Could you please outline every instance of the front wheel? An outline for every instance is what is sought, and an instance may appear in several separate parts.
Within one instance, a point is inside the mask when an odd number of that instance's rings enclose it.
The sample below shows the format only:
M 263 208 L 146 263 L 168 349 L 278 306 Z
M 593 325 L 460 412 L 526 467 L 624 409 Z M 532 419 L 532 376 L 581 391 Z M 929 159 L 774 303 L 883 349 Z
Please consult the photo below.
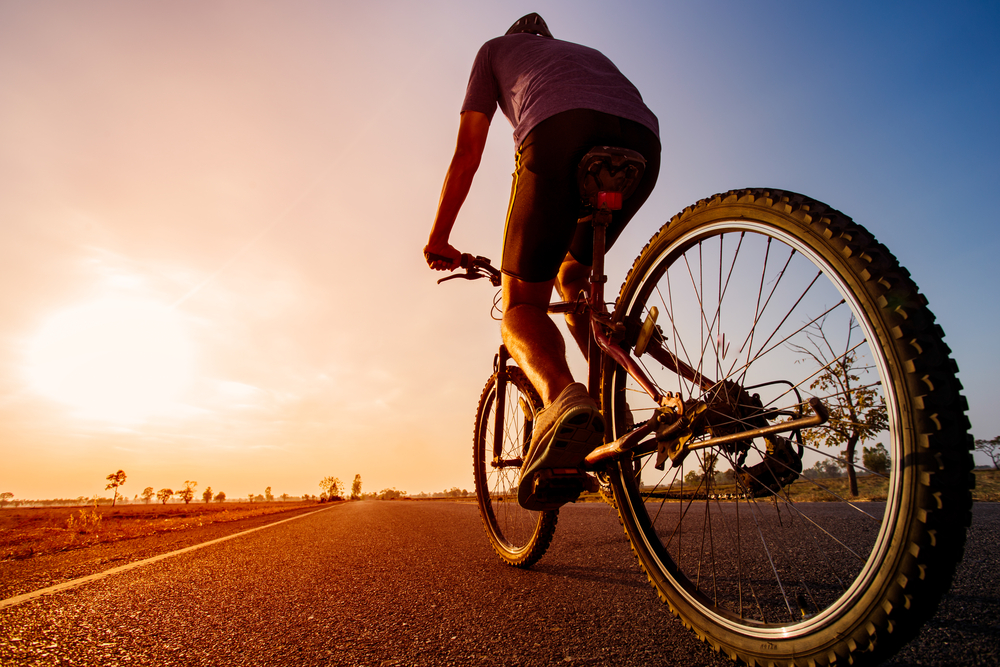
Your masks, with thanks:
M 694 418 L 685 455 L 672 460 L 656 442 L 615 466 L 611 478 L 622 522 L 648 578 L 674 613 L 714 648 L 748 664 L 789 665 L 867 664 L 895 653 L 933 613 L 961 557 L 971 513 L 971 440 L 954 362 L 923 296 L 887 249 L 845 215 L 795 193 L 742 189 L 706 199 L 678 214 L 654 236 L 632 266 L 616 304 L 615 318 L 633 332 L 657 306 L 659 328 L 639 361 L 661 394 L 678 393 Z M 629 411 L 637 422 L 650 416 L 656 406 L 624 370 L 609 360 L 603 368 L 603 397 L 615 439 L 625 433 Z M 734 435 L 806 416 L 813 396 L 829 408 L 830 418 L 823 426 L 739 440 Z
M 520 466 L 530 443 L 534 418 L 542 406 L 540 397 L 521 370 L 513 366 L 500 367 L 488 381 L 482 393 L 477 410 L 474 434 L 474 476 L 478 504 L 486 533 L 496 553 L 508 564 L 524 568 L 530 567 L 544 554 L 552 539 L 558 518 L 558 510 L 536 512 L 522 508 L 518 502 L 518 483 L 520 479 Z

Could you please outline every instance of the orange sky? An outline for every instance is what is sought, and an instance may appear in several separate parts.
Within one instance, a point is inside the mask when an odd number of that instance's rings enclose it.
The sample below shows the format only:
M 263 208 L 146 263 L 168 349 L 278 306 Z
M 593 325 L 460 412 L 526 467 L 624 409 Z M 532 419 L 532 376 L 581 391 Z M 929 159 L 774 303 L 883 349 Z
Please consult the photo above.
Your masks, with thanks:
M 927 292 L 965 371 L 976 437 L 993 437 L 1000 423 L 989 406 L 998 358 L 984 335 L 996 325 L 996 312 L 973 314 L 948 295 L 991 280 L 981 265 L 997 251 L 997 227 L 975 227 L 978 246 L 930 240 L 944 207 L 995 176 L 996 124 L 968 110 L 997 95 L 946 76 L 915 77 L 929 36 L 938 35 L 941 16 L 903 25 L 886 9 L 860 27 L 845 13 L 817 17 L 805 10 L 787 13 L 786 36 L 798 25 L 826 25 L 831 35 L 854 29 L 865 48 L 849 57 L 800 56 L 799 44 L 754 40 L 741 26 L 763 31 L 768 23 L 723 3 L 666 10 L 659 4 L 627 6 L 615 17 L 599 2 L 501 6 L 451 2 L 99 2 L 0 3 L 0 454 L 0 489 L 23 499 L 103 494 L 104 476 L 122 467 L 128 474 L 127 496 L 193 479 L 235 498 L 271 486 L 276 494 L 316 493 L 322 476 L 362 477 L 367 492 L 391 486 L 413 492 L 472 486 L 470 446 L 475 403 L 490 371 L 499 333 L 489 314 L 494 290 L 483 284 L 436 284 L 420 258 L 454 137 L 469 66 L 478 46 L 528 11 L 542 12 L 556 36 L 601 48 L 637 84 L 663 125 L 665 168 L 657 191 L 610 256 L 611 290 L 646 238 L 676 210 L 716 191 L 749 185 L 775 185 L 805 192 L 851 213 L 895 250 Z M 513 148 L 508 124 L 498 113 L 479 175 L 455 236 L 457 246 L 498 260 Z M 935 85 L 967 103 L 916 112 L 908 96 L 934 95 Z M 996 47 L 985 55 L 953 53 L 958 71 L 996 67 Z M 957 216 L 957 224 L 982 225 L 996 214 L 972 208 Z M 900 29 L 899 43 L 872 44 L 881 24 Z M 959 13 L 946 17 L 964 31 L 978 22 Z M 790 90 L 781 80 L 813 81 L 809 90 Z M 929 151 L 913 157 L 912 137 L 921 136 Z M 887 212 L 886 197 L 905 203 Z

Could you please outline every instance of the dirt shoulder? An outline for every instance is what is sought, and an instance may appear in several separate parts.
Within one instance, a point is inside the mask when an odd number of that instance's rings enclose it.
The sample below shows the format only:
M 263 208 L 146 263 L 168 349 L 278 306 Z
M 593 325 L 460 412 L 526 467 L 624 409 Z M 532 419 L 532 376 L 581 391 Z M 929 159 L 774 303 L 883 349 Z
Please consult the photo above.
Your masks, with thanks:
M 66 536 L 53 540 L 50 535 L 59 535 L 52 521 L 66 521 L 70 508 L 45 508 L 39 511 L 52 514 L 35 514 L 28 523 L 7 513 L 31 512 L 31 509 L 3 510 L 0 537 L 6 557 L 0 560 L 0 599 L 8 598 L 137 561 L 306 513 L 332 507 L 338 504 L 296 503 L 252 504 L 196 513 L 194 506 L 174 512 L 141 512 L 123 512 L 122 518 L 102 519 L 96 532 L 83 534 L 71 540 Z M 19 524 L 21 541 L 17 542 Z

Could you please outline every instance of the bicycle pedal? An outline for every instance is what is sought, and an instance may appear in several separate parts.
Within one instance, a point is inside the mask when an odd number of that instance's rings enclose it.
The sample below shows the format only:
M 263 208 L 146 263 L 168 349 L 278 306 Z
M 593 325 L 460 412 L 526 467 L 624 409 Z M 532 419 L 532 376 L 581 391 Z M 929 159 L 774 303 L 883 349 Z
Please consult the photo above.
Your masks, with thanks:
M 575 502 L 581 494 L 597 486 L 597 480 L 578 468 L 558 468 L 541 470 L 535 475 L 527 505 L 528 509 L 543 510 L 552 510 L 570 502 Z
M 575 489 L 579 488 L 581 493 L 586 492 L 597 493 L 600 489 L 600 483 L 596 476 L 589 474 L 578 468 L 568 468 L 558 469 L 559 468 L 546 471 L 540 471 L 539 476 L 546 472 L 551 473 L 542 484 L 548 484 L 552 486 L 563 487 L 567 489 Z M 539 486 L 539 478 L 536 476 L 535 485 L 536 490 Z

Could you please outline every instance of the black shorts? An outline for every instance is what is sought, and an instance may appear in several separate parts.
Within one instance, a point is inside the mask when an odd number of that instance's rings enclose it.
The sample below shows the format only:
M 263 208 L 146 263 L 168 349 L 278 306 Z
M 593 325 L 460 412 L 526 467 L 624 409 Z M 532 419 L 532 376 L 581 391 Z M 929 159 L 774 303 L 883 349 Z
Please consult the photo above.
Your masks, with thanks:
M 584 265 L 591 266 L 593 253 L 593 228 L 590 223 L 577 223 L 585 211 L 580 200 L 577 172 L 580 159 L 595 146 L 613 146 L 639 151 L 646 160 L 644 175 L 636 190 L 624 203 L 622 209 L 614 212 L 606 234 L 607 249 L 611 247 L 626 225 L 652 192 L 660 168 L 660 143 L 654 132 L 640 123 L 595 111 L 581 109 L 562 112 L 539 123 L 527 136 L 516 154 L 516 166 L 505 230 L 502 265 L 502 272 L 527 282 L 544 282 L 555 278 L 567 252 Z

